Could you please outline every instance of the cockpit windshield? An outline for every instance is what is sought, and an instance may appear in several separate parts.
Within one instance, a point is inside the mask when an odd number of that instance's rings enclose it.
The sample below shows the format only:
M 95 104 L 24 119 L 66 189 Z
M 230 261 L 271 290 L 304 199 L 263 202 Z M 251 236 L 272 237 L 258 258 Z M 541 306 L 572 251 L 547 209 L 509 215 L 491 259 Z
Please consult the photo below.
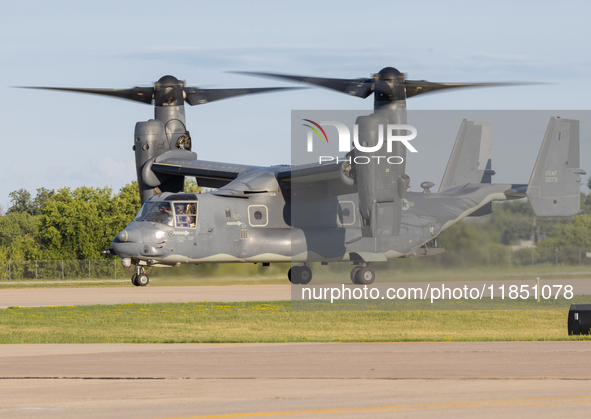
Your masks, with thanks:
M 173 227 L 173 216 L 171 207 L 170 203 L 166 202 L 155 202 L 153 203 L 147 203 L 143 206 L 135 220 L 136 221 L 149 221 L 156 222 L 168 225 Z
M 176 227 L 191 228 L 196 228 L 197 202 L 169 202 L 146 202 L 141 209 L 134 221 L 147 221 L 161 223 L 173 227 L 176 221 Z

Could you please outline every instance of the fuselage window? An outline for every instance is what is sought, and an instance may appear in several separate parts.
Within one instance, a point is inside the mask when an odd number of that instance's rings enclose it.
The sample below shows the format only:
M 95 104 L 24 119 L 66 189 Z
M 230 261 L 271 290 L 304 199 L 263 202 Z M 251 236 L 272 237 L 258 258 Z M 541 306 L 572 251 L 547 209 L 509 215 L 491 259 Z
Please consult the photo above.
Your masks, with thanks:
M 176 218 L 176 226 L 183 228 L 196 228 L 197 207 L 197 203 L 193 202 L 177 202 L 173 204 L 175 212 Z
M 337 223 L 342 226 L 347 226 L 354 225 L 356 220 L 355 219 L 355 206 L 354 202 L 350 201 L 339 201 L 337 209 Z
M 268 225 L 268 208 L 264 205 L 252 205 L 248 207 L 248 213 L 249 223 L 251 226 L 255 226 L 262 227 Z

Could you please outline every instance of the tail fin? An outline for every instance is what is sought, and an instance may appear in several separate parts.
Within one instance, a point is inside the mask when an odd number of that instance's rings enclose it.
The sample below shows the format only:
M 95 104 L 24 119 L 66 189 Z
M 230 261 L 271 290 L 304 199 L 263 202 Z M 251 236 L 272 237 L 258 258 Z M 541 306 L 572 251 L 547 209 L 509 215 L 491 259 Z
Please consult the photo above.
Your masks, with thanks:
M 463 119 L 454 147 L 440 186 L 439 193 L 456 186 L 464 185 L 470 183 L 476 184 L 481 183 L 491 183 L 491 176 L 495 174 L 491 167 L 491 124 L 487 122 L 468 121 Z M 492 203 L 489 203 L 469 215 L 471 216 L 480 216 L 492 213 Z
M 580 189 L 581 175 L 587 174 L 579 166 L 579 121 L 552 117 L 550 121 L 535 165 L 526 192 L 527 196 L 536 216 L 568 216 L 581 213 L 580 206 Z
M 487 122 L 468 121 L 464 119 L 462 123 L 438 192 L 442 192 L 456 186 L 464 185 L 470 183 L 476 184 L 481 183 L 491 183 L 491 176 L 495 174 L 491 167 L 491 124 Z

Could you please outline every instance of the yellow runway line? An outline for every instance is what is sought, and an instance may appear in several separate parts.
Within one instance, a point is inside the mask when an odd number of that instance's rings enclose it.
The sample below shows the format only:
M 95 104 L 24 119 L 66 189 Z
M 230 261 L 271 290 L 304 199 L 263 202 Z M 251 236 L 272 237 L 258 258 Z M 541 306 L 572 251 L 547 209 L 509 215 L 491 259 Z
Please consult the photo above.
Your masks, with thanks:
M 542 406 L 547 406 L 581 404 L 591 404 L 591 395 L 582 395 L 584 396 L 534 398 L 479 401 L 452 402 L 444 403 L 429 403 L 383 406 L 373 406 L 354 408 L 319 409 L 287 411 L 229 414 L 177 417 L 165 418 L 166 419 L 202 419 L 225 418 L 254 417 L 277 416 L 306 415 L 333 414 L 363 413 L 382 412 L 409 411 L 430 410 L 483 408 L 521 407 Z

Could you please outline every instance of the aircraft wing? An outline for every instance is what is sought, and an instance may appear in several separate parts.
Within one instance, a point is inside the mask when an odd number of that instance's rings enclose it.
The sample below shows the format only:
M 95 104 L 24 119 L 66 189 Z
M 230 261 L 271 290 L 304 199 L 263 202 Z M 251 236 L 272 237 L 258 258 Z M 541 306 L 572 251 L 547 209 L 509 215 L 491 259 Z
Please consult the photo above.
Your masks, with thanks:
M 155 176 L 184 176 L 195 177 L 199 186 L 211 188 L 222 188 L 239 177 L 249 172 L 262 168 L 263 167 L 200 160 L 196 159 L 196 153 L 180 150 L 173 150 L 155 158 L 151 165 L 142 170 L 144 181 L 148 182 L 150 178 L 149 172 L 144 174 L 149 169 Z M 276 166 L 269 168 L 284 190 L 297 189 L 328 189 L 333 196 L 357 192 L 357 185 L 348 186 L 343 183 L 340 178 L 340 163 L 311 164 L 294 166 Z
M 313 164 L 294 166 L 288 166 L 283 170 L 279 171 L 276 178 L 280 181 L 285 181 L 293 183 L 307 183 L 339 178 L 340 174 L 340 164 L 331 163 L 317 164 Z
M 340 173 L 341 163 L 331 163 L 316 164 L 311 164 L 285 167 L 276 174 L 277 179 L 284 185 L 291 189 L 311 189 L 320 188 L 324 189 L 328 188 L 333 196 L 348 194 L 357 192 L 357 185 L 347 185 L 342 182 L 340 178 Z
M 157 159 L 152 164 L 151 168 L 153 172 L 168 175 L 180 175 L 184 176 L 195 177 L 199 186 L 211 188 L 219 188 L 227 184 L 241 175 L 255 169 L 260 167 L 254 166 L 216 162 L 200 160 L 194 160 L 179 158 L 166 158 L 164 159 Z

